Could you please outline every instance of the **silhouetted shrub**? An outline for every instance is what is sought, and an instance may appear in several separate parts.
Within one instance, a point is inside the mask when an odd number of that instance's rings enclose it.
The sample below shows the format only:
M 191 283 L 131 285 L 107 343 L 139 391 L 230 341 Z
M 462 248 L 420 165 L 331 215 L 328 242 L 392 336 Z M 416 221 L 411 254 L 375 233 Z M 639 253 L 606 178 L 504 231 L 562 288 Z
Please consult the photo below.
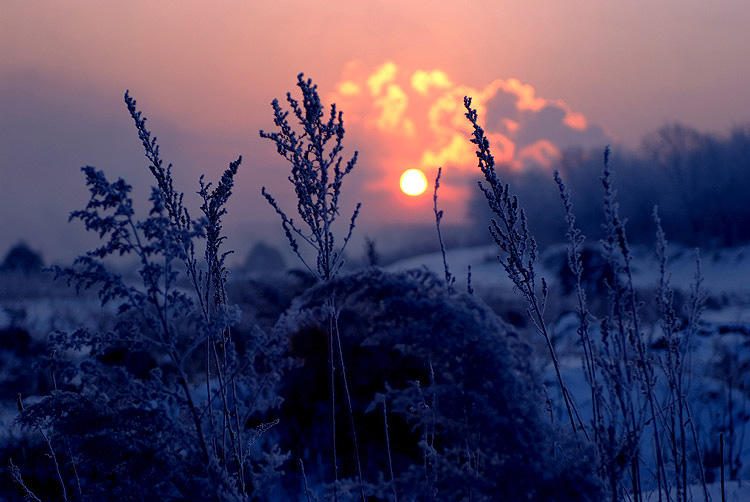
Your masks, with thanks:
M 19 242 L 9 250 L 0 266 L 0 271 L 7 272 L 21 272 L 25 274 L 40 273 L 44 265 L 41 255 L 37 252 L 31 250 L 27 244 L 23 242 Z
M 248 254 L 244 264 L 244 268 L 251 272 L 271 274 L 283 272 L 286 268 L 285 260 L 279 250 L 261 241 L 255 244 Z
M 330 383 L 327 298 L 336 297 L 337 317 L 365 480 L 371 500 L 391 499 L 390 468 L 399 497 L 408 500 L 455 500 L 599 500 L 600 493 L 588 447 L 571 443 L 568 434 L 555 429 L 543 412 L 544 394 L 530 366 L 530 348 L 485 306 L 468 294 L 448 292 L 445 283 L 421 269 L 393 274 L 372 267 L 362 272 L 340 276 L 301 295 L 278 323 L 273 333 L 287 340 L 290 353 L 300 364 L 285 375 L 280 393 L 284 399 L 275 431 L 282 445 L 304 461 L 308 478 L 313 485 L 332 479 Z M 355 477 L 351 435 L 343 425 L 336 437 L 339 471 L 342 477 Z M 349 424 L 348 410 L 340 384 L 340 367 L 336 365 L 336 423 Z M 298 473 L 287 480 L 293 490 L 300 486 L 299 470 L 290 465 L 289 471 Z M 387 411 L 388 442 L 385 436 L 384 404 Z

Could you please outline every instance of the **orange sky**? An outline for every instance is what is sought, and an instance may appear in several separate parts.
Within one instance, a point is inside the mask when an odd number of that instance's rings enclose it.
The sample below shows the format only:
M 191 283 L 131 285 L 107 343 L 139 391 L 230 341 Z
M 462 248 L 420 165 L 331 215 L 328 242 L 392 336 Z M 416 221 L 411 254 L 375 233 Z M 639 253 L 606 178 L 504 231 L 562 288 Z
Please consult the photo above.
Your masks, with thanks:
M 347 203 L 363 200 L 363 226 L 385 221 L 419 222 L 430 219 L 431 187 L 423 197 L 410 198 L 398 193 L 398 176 L 406 168 L 419 167 L 433 180 L 439 166 L 445 168 L 440 200 L 449 222 L 463 219 L 473 164 L 461 100 L 464 94 L 472 95 L 491 136 L 496 157 L 517 166 L 550 163 L 560 149 L 570 145 L 603 146 L 607 141 L 636 146 L 642 135 L 674 120 L 718 132 L 750 119 L 749 3 L 744 0 L 681 0 L 613 2 L 533 0 L 518 2 L 467 0 L 461 1 L 233 1 L 143 0 L 120 3 L 92 0 L 42 1 L 0 0 L 0 209 L 0 253 L 21 237 L 55 257 L 60 242 L 81 235 L 64 223 L 66 213 L 85 204 L 86 194 L 78 168 L 89 163 L 144 187 L 148 182 L 138 142 L 122 103 L 123 90 L 130 89 L 162 143 L 162 154 L 177 165 L 185 191 L 191 193 L 200 172 L 215 178 L 239 153 L 245 156 L 227 226 L 240 248 L 275 217 L 258 194 L 263 184 L 292 210 L 291 191 L 272 145 L 258 137 L 258 128 L 272 129 L 270 101 L 292 91 L 299 71 L 314 79 L 326 100 L 338 102 L 347 126 L 346 151 L 361 150 L 359 167 L 350 175 Z

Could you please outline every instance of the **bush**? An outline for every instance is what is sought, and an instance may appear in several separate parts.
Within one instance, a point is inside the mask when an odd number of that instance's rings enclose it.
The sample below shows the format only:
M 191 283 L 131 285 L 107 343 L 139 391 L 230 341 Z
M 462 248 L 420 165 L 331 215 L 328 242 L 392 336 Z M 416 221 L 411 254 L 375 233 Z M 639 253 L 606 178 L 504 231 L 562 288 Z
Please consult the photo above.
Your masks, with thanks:
M 286 268 L 286 264 L 284 259 L 280 252 L 275 248 L 261 241 L 255 244 L 246 257 L 244 265 L 244 269 L 250 272 L 257 273 L 264 273 L 266 274 L 283 272 Z
M 280 394 L 284 399 L 275 431 L 282 446 L 304 462 L 311 486 L 332 481 L 331 424 L 347 424 L 349 411 L 341 384 L 341 366 L 336 366 L 336 420 L 331 420 L 328 349 L 329 297 L 336 297 L 336 321 L 346 364 L 353 417 L 357 432 L 368 500 L 391 500 L 394 492 L 408 500 L 601 500 L 600 485 L 593 470 L 593 449 L 573 443 L 569 433 L 555 429 L 544 413 L 542 386 L 531 367 L 531 349 L 483 304 L 468 294 L 450 292 L 443 281 L 422 270 L 390 274 L 374 267 L 316 286 L 295 300 L 291 308 L 279 321 L 273 333 L 287 341 L 289 353 L 299 364 L 283 378 Z M 340 476 L 356 478 L 353 439 L 344 426 L 335 438 Z M 302 484 L 298 468 L 286 483 L 293 491 Z
M 37 252 L 30 249 L 27 244 L 23 242 L 19 242 L 9 250 L 0 266 L 0 271 L 5 272 L 19 272 L 27 275 L 40 273 L 44 265 L 41 255 Z

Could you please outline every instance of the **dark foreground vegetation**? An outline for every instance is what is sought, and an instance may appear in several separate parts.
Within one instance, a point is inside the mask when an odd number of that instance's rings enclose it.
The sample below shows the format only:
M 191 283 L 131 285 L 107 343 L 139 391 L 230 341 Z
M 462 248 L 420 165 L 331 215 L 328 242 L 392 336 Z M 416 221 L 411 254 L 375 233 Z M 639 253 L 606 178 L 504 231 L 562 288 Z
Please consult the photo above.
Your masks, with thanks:
M 603 200 L 604 230 L 600 247 L 587 246 L 574 214 L 571 194 L 562 178 L 575 170 L 555 174 L 558 210 L 569 241 L 560 282 L 574 302 L 575 336 L 588 406 L 584 412 L 571 392 L 546 311 L 552 297 L 546 280 L 538 276 L 538 247 L 513 189 L 503 182 L 470 99 L 464 101 L 481 174 L 480 193 L 491 214 L 490 233 L 498 248 L 498 260 L 524 305 L 532 337 L 502 320 L 469 287 L 459 289 L 444 251 L 444 277 L 422 270 L 391 272 L 375 267 L 343 272 L 343 252 L 356 225 L 359 206 L 346 213 L 338 201 L 346 176 L 356 167 L 357 155 L 344 159 L 342 113 L 321 104 L 316 87 L 299 75 L 300 102 L 288 94 L 288 111 L 273 101 L 275 132 L 261 132 L 290 163 L 298 214 L 293 217 L 264 190 L 303 269 L 294 275 L 271 274 L 265 282 L 229 283 L 221 222 L 242 158 L 232 162 L 217 183 L 200 180 L 198 218 L 189 212 L 132 97 L 124 95 L 155 180 L 149 215 L 136 217 L 128 185 L 91 167 L 82 168 L 92 197 L 85 208 L 70 215 L 101 236 L 101 246 L 78 257 L 70 267 L 53 267 L 54 276 L 89 297 L 92 290 L 108 313 L 100 323 L 53 331 L 46 346 L 13 326 L 1 336 L 5 358 L 17 365 L 3 375 L 2 398 L 15 400 L 14 430 L 3 438 L 0 489 L 7 500 L 277 500 L 562 501 L 645 500 L 646 491 L 657 491 L 653 499 L 687 501 L 689 485 L 700 485 L 707 500 L 706 483 L 725 475 L 723 444 L 734 446 L 743 416 L 722 429 L 720 463 L 715 462 L 716 441 L 700 426 L 691 405 L 688 366 L 705 299 L 698 263 L 692 290 L 677 296 L 669 283 L 665 228 L 680 224 L 649 206 L 648 218 L 661 268 L 653 296 L 643 299 L 633 282 L 633 257 L 613 184 L 610 151 L 605 152 L 598 201 Z M 667 156 L 695 153 L 681 144 L 655 149 L 657 161 L 685 170 L 684 176 L 702 176 L 697 168 Z M 699 214 L 689 217 L 681 234 L 711 240 L 715 234 Z M 108 267 L 114 258 L 138 258 L 138 275 L 129 278 Z M 727 455 L 727 478 L 740 476 L 739 452 Z M 544 354 L 552 381 L 544 382 L 537 354 Z M 442 247 L 437 187 L 435 193 L 436 232 Z M 743 387 L 730 381 L 729 416 L 734 417 L 732 389 Z M 746 240 L 741 231 L 731 230 L 721 238 Z M 22 252 L 13 263 L 35 261 Z M 581 168 L 574 175 L 598 177 Z

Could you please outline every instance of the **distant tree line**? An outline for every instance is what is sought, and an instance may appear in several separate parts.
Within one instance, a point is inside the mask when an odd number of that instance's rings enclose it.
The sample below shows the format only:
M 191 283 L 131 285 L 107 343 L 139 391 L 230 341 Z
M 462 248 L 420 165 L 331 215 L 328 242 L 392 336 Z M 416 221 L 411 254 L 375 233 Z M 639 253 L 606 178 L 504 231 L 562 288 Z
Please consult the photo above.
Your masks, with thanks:
M 750 206 L 747 202 L 750 191 L 750 124 L 734 127 L 726 136 L 704 133 L 686 125 L 672 124 L 646 135 L 637 151 L 615 148 L 610 160 L 616 174 L 621 214 L 627 218 L 630 240 L 635 243 L 652 241 L 654 233 L 652 214 L 654 205 L 658 205 L 663 227 L 669 239 L 689 246 L 728 247 L 750 242 Z M 547 169 L 537 168 L 520 172 L 507 169 L 502 173 L 527 211 L 531 229 L 543 245 L 564 240 L 565 226 L 560 214 L 561 202 L 551 173 Z M 556 166 L 574 195 L 573 202 L 581 230 L 592 239 L 603 237 L 601 204 L 602 196 L 600 178 L 603 148 L 593 150 L 573 149 L 566 151 Z M 470 216 L 477 224 L 479 237 L 485 238 L 488 209 L 482 195 L 478 190 L 470 205 Z

